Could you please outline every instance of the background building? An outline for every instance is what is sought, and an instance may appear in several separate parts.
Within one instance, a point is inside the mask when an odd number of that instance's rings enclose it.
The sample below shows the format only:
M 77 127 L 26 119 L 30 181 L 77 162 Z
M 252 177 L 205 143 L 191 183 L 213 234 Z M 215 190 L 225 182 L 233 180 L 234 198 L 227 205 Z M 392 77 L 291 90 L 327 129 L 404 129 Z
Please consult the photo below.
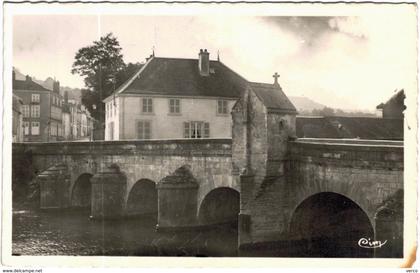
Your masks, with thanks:
M 62 98 L 59 91 L 60 87 L 59 82 L 55 80 L 52 91 L 32 81 L 31 77 L 27 76 L 25 80 L 17 80 L 13 71 L 13 93 L 22 99 L 22 103 L 21 110 L 23 118 L 23 141 L 36 142 L 45 142 L 62 140 Z
M 63 125 L 63 136 L 65 140 L 92 140 L 93 124 L 93 119 L 91 116 L 89 111 L 81 104 L 77 101 L 72 99 L 68 100 L 67 91 L 64 96 L 63 111 L 62 115 Z
M 404 117 L 403 111 L 406 109 L 404 102 L 405 97 L 404 90 L 400 90 L 394 95 L 385 103 L 383 103 L 379 104 L 376 108 L 379 112 L 382 112 L 382 117 L 384 118 L 399 119 L 403 119 Z

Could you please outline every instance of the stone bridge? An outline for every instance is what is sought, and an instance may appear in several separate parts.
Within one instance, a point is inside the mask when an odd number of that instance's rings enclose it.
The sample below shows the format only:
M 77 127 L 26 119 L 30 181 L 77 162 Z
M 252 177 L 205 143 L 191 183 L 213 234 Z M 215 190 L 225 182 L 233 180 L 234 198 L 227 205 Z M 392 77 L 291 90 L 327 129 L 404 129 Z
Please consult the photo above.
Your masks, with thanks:
M 276 256 L 312 256 L 333 238 L 341 240 L 341 249 L 327 249 L 321 256 L 333 255 L 341 251 L 360 257 L 378 256 L 382 257 L 402 255 L 403 143 L 394 141 L 374 141 L 318 139 L 292 139 L 283 144 L 288 146 L 282 160 L 268 159 L 262 163 L 280 171 L 262 175 L 250 168 L 239 173 L 233 159 L 232 139 L 184 139 L 176 140 L 124 141 L 13 144 L 13 161 L 14 174 L 21 168 L 31 168 L 37 175 L 36 179 L 40 185 L 40 208 L 90 207 L 93 218 L 109 218 L 158 212 L 158 228 L 181 228 L 212 224 L 238 219 L 239 246 L 247 254 L 249 247 L 270 242 L 269 249 L 274 250 Z M 370 249 L 354 248 L 354 243 L 365 237 L 369 239 L 388 240 L 388 249 L 375 251 Z
M 13 144 L 14 173 L 20 168 L 28 168 L 28 162 L 36 175 L 40 185 L 40 207 L 45 208 L 92 207 L 92 217 L 115 217 L 158 212 L 158 188 L 161 197 L 159 203 L 161 207 L 159 221 L 160 227 L 199 225 L 198 219 L 207 224 L 221 215 L 208 215 L 207 208 L 217 201 L 220 195 L 233 198 L 232 204 L 225 203 L 225 206 L 239 204 L 239 187 L 238 178 L 231 175 L 231 139 L 200 139 L 194 140 L 183 139 L 179 140 L 119 141 L 93 142 L 77 142 Z M 174 215 L 167 215 L 163 210 L 170 210 Z M 180 218 L 181 213 L 185 215 L 185 219 Z M 207 203 L 202 204 L 207 195 Z M 104 204 L 104 198 L 110 202 Z M 200 210 L 204 216 L 199 215 Z
M 403 143 L 398 141 L 376 141 L 325 139 L 298 139 L 288 142 L 289 148 L 282 175 L 259 177 L 253 174 L 241 175 L 241 208 L 239 230 L 240 242 L 244 245 L 251 243 L 269 241 L 281 245 L 286 243 L 287 255 L 296 256 L 313 256 L 313 254 L 322 252 L 321 256 L 341 256 L 340 250 L 358 257 L 369 257 L 373 255 L 380 257 L 391 257 L 402 256 L 403 212 Z M 376 249 L 352 248 L 361 238 L 387 241 L 387 248 Z M 333 244 L 340 240 L 342 249 L 326 247 L 334 236 Z M 334 234 L 341 228 L 341 235 Z M 282 255 L 280 249 L 277 255 Z M 298 252 L 292 251 L 298 248 Z

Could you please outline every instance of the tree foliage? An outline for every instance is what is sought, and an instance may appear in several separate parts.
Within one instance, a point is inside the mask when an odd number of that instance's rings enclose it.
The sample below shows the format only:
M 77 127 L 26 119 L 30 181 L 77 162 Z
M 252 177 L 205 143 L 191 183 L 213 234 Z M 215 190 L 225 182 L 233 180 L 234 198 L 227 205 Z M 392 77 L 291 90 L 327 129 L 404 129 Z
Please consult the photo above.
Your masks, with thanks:
M 119 44 L 118 40 L 111 33 L 104 36 L 98 41 L 94 41 L 93 44 L 79 49 L 75 56 L 75 60 L 72 67 L 72 74 L 78 74 L 83 77 L 86 89 L 82 89 L 82 102 L 91 113 L 94 118 L 102 122 L 104 119 L 103 105 L 102 100 L 110 95 L 118 86 L 117 78 L 119 77 L 121 82 L 123 80 L 121 77 L 124 73 L 126 66 L 123 60 L 122 49 Z
M 345 111 L 341 109 L 336 109 L 328 107 L 325 107 L 321 109 L 313 109 L 312 111 L 308 110 L 300 110 L 299 113 L 300 115 L 309 116 L 325 116 L 323 117 L 330 116 L 351 117 L 376 117 L 374 113 L 370 113 L 365 111 L 351 111 L 347 110 Z

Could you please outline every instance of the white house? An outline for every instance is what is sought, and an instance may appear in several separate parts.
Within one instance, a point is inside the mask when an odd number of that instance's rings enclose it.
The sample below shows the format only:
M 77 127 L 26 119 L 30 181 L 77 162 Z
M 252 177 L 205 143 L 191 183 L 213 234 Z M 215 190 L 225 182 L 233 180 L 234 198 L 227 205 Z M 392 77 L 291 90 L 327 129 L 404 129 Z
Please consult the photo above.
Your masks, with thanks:
M 247 81 L 219 61 L 210 61 L 208 50 L 200 50 L 198 59 L 163 58 L 151 56 L 138 72 L 112 94 L 104 100 L 106 112 L 106 123 L 105 140 L 142 139 L 204 138 L 231 138 L 231 109 L 245 88 Z

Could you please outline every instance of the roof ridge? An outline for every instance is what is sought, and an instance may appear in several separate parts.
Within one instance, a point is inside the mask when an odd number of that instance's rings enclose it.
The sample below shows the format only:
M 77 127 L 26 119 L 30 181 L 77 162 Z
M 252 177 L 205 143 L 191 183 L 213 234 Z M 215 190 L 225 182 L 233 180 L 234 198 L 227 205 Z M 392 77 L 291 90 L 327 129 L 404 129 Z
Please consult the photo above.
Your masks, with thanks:
M 276 86 L 272 83 L 257 82 L 251 81 L 248 83 L 255 84 L 260 84 L 269 85 L 274 87 Z
M 19 83 L 17 82 L 21 83 L 32 84 L 34 86 L 39 88 L 39 91 L 46 91 L 53 92 L 53 90 L 49 89 L 38 83 L 32 80 L 28 81 L 26 80 L 22 80 L 14 79 L 14 82 Z
M 188 58 L 172 57 L 154 57 L 152 58 L 159 59 L 164 59 L 179 60 L 185 60 L 198 61 L 198 58 Z M 211 62 L 221 63 L 220 61 L 216 60 L 208 60 Z

